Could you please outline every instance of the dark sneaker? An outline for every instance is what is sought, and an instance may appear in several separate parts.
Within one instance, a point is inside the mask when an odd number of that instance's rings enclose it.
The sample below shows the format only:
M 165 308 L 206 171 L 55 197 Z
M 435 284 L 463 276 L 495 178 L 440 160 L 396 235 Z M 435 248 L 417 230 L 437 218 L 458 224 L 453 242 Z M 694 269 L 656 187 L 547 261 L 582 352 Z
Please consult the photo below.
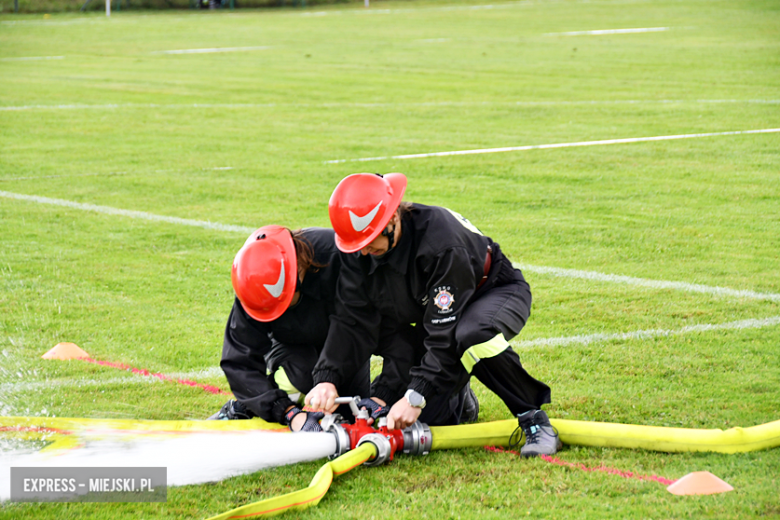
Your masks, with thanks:
M 520 452 L 522 456 L 529 457 L 543 455 L 552 455 L 562 448 L 562 444 L 546 413 L 541 410 L 531 410 L 522 414 L 518 414 L 519 429 L 521 429 L 525 435 L 526 441 Z
M 460 423 L 474 423 L 478 421 L 479 409 L 479 402 L 475 394 L 469 385 L 467 385 L 463 408 L 460 419 Z
M 220 411 L 208 418 L 208 420 L 232 420 L 249 419 L 255 416 L 254 414 L 238 401 L 234 400 L 229 400 L 221 409 Z

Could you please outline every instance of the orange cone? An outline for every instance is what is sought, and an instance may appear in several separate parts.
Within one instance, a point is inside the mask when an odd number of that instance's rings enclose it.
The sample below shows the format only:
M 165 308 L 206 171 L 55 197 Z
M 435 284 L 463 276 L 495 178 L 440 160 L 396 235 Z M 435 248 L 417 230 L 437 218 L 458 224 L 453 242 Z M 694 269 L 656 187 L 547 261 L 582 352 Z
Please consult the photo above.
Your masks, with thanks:
M 731 491 L 735 488 L 711 473 L 706 471 L 689 473 L 666 488 L 670 493 L 678 495 L 698 495 L 715 494 Z
M 90 358 L 89 354 L 75 344 L 73 343 L 64 342 L 58 344 L 42 356 L 43 359 L 51 359 L 64 360 Z

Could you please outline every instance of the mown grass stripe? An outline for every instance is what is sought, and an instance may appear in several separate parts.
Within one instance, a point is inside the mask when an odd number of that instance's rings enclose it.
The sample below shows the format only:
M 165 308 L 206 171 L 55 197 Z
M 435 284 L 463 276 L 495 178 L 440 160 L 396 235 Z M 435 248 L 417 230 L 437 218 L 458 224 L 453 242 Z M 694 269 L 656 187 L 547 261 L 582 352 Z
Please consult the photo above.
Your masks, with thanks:
M 49 110 L 109 110 L 126 108 L 193 109 L 211 109 L 215 108 L 234 109 L 278 108 L 358 108 L 433 107 L 502 106 L 517 106 L 521 107 L 554 106 L 660 104 L 780 104 L 780 99 L 695 99 L 691 100 L 679 99 L 629 99 L 627 100 L 555 100 L 515 101 L 441 101 L 419 102 L 335 102 L 313 103 L 192 103 L 188 104 L 130 103 L 89 104 L 77 103 L 50 105 L 34 104 L 30 105 L 0 106 L 0 111 Z

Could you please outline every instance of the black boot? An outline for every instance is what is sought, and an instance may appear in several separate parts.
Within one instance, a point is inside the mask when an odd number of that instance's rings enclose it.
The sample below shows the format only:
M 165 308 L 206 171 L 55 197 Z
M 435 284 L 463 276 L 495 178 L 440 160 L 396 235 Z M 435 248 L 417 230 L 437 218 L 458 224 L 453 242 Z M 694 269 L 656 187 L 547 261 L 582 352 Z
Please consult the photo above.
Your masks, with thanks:
M 221 409 L 220 411 L 208 418 L 208 420 L 232 420 L 249 419 L 255 416 L 253 413 L 237 400 L 229 400 Z
M 460 419 L 460 423 L 474 423 L 478 421 L 479 409 L 479 402 L 469 383 L 467 384 L 463 408 Z

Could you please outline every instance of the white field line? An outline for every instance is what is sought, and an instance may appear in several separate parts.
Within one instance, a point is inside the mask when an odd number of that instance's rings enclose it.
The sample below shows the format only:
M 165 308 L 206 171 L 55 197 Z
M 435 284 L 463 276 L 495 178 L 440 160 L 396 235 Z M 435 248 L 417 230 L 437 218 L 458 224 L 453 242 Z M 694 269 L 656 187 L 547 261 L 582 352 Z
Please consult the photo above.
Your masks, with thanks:
M 129 374 L 125 377 L 115 377 L 103 379 L 88 379 L 84 378 L 72 379 L 64 379 L 48 381 L 22 382 L 13 383 L 9 382 L 0 384 L 0 395 L 17 392 L 30 391 L 60 387 L 71 387 L 90 386 L 138 384 L 166 384 L 167 382 L 157 378 Z M 193 370 L 188 372 L 165 373 L 172 378 L 196 380 L 202 378 L 224 377 L 222 369 L 218 367 L 211 367 L 204 369 Z
M 690 292 L 695 292 L 719 296 L 775 301 L 780 302 L 780 294 L 766 293 L 689 283 L 646 279 L 588 271 L 523 264 L 513 264 L 522 270 L 559 277 L 586 279 L 602 282 L 633 285 L 657 290 L 668 289 Z M 146 220 L 197 227 L 222 231 L 248 234 L 254 231 L 253 227 L 238 226 L 159 215 L 138 211 L 121 209 L 84 203 L 80 203 L 59 199 L 0 191 L 0 196 L 11 199 L 66 207 L 79 210 Z
M 521 1 L 508 3 L 496 4 L 433 7 L 428 7 L 409 9 L 377 9 L 373 8 L 365 9 L 356 9 L 317 11 L 297 14 L 300 16 L 321 16 L 353 14 L 356 15 L 370 15 L 401 14 L 422 12 L 435 11 L 490 10 L 511 8 L 521 6 L 530 6 L 534 3 L 530 1 Z
M 89 19 L 86 18 L 82 19 L 78 19 L 66 21 L 57 21 L 35 20 L 1 21 L 0 25 L 7 26 L 18 26 L 22 27 L 27 26 L 54 26 L 90 23 L 101 23 L 103 19 Z
M 780 316 L 759 319 L 750 319 L 717 324 L 708 324 L 692 325 L 673 330 L 655 329 L 642 330 L 624 333 L 597 334 L 552 338 L 545 338 L 536 340 L 518 341 L 513 342 L 518 348 L 547 347 L 562 347 L 574 345 L 587 345 L 593 343 L 613 341 L 624 341 L 640 339 L 646 339 L 723 330 L 735 330 L 756 329 L 780 325 Z
M 428 7 L 413 9 L 348 9 L 321 11 L 293 12 L 272 13 L 276 16 L 314 17 L 351 14 L 360 15 L 389 14 L 398 14 L 437 11 L 465 11 L 504 9 L 522 6 L 528 6 L 535 5 L 530 1 L 521 1 L 490 5 L 475 5 L 432 7 Z M 60 21 L 34 20 L 0 21 L 0 25 L 7 26 L 17 26 L 21 27 L 39 25 L 50 26 L 103 23 L 135 23 L 144 22 L 149 18 L 153 23 L 163 19 L 165 24 L 174 21 L 190 21 L 197 14 L 190 16 L 174 16 L 154 19 L 152 15 L 132 15 L 114 19 L 98 18 L 88 18 Z M 199 17 L 198 22 L 203 23 L 216 22 L 225 17 L 244 19 L 257 17 L 250 14 L 236 13 L 217 17 Z M 270 15 L 271 13 L 260 13 L 260 15 Z
M 80 177 L 97 176 L 108 176 L 125 175 L 129 172 L 108 172 L 106 173 L 98 173 L 76 174 L 53 175 L 41 176 L 33 176 L 9 178 L 0 178 L 0 182 L 16 181 L 23 180 L 33 180 L 44 179 L 65 178 Z
M 199 109 L 208 108 L 240 109 L 296 107 L 311 108 L 363 108 L 424 107 L 451 106 L 455 107 L 474 106 L 516 106 L 520 107 L 598 105 L 671 104 L 780 104 L 780 99 L 717 99 L 671 100 L 663 99 L 661 100 L 593 100 L 571 101 L 564 100 L 538 101 L 477 101 L 407 102 L 336 102 L 314 103 L 204 103 L 182 104 L 131 103 L 113 104 L 73 104 L 0 106 L 0 111 L 45 110 L 112 110 L 126 108 L 182 109 L 187 108 Z
M 465 150 L 389 156 L 348 159 L 343 159 L 324 161 L 324 164 L 337 164 L 349 162 L 362 162 L 392 159 L 402 159 L 400 160 L 434 157 L 466 155 L 482 154 L 534 150 L 578 147 L 662 141 L 708 137 L 740 135 L 768 133 L 775 133 L 780 132 L 780 127 L 771 129 L 765 129 L 709 133 L 687 134 L 647 137 L 613 139 L 566 143 L 559 143 L 510 147 Z
M 763 293 L 679 282 L 662 281 L 578 270 L 520 264 L 514 264 L 525 271 L 561 277 L 587 279 L 602 282 L 627 284 L 656 289 L 669 289 L 723 296 L 763 300 L 780 301 L 780 295 L 771 293 Z M 607 341 L 639 339 L 716 330 L 733 330 L 768 327 L 780 324 L 780 316 L 762 319 L 753 319 L 721 324 L 705 324 L 688 326 L 674 330 L 655 329 L 621 333 L 584 335 L 524 341 L 516 343 L 522 348 L 538 346 L 562 346 Z M 18 194 L 0 191 L 0 197 L 60 206 L 81 210 L 175 224 L 179 224 L 223 231 L 250 233 L 255 229 L 248 227 L 235 226 L 156 215 L 144 212 L 118 209 L 104 206 L 99 206 L 43 197 Z M 51 382 L 7 383 L 0 386 L 0 392 L 31 390 L 47 387 L 33 385 L 97 385 L 150 380 L 154 378 L 114 378 L 109 380 L 79 380 L 72 382 Z M 208 369 L 170 375 L 185 378 L 210 377 L 218 376 L 222 372 L 217 366 Z
M 174 50 L 154 51 L 149 54 L 175 55 L 188 54 L 222 53 L 233 52 L 241 52 L 261 50 L 266 50 L 272 48 L 269 46 L 256 46 L 252 47 L 235 47 L 213 48 L 186 49 L 178 50 Z
M 0 182 L 5 182 L 27 180 L 52 179 L 59 178 L 92 177 L 128 175 L 131 172 L 109 172 L 105 173 L 70 174 L 57 175 L 35 176 L 0 178 Z M 233 170 L 236 168 L 228 166 L 226 167 L 203 168 L 199 171 L 226 171 Z M 188 170 L 157 170 L 153 173 L 184 173 Z M 135 172 L 141 175 L 146 172 Z
M 553 33 L 546 33 L 545 36 L 565 36 L 588 35 L 600 35 L 623 34 L 658 32 L 663 32 L 671 29 L 668 27 L 656 27 L 652 28 L 633 28 L 621 29 L 599 30 L 565 32 Z
M 413 40 L 413 43 L 443 43 L 451 41 L 451 39 L 449 38 L 435 38 L 431 39 L 423 39 Z
M 0 61 L 28 61 L 51 60 L 60 60 L 66 58 L 63 56 L 44 56 L 40 57 L 24 57 L 4 58 L 0 58 Z
M 772 293 L 762 293 L 753 291 L 739 290 L 715 286 L 711 286 L 681 282 L 655 280 L 639 278 L 588 271 L 513 263 L 513 265 L 523 271 L 549 275 L 559 277 L 583 279 L 611 283 L 624 284 L 644 287 L 659 290 L 674 290 L 699 293 L 718 296 L 780 302 L 780 294 Z
M 191 226 L 220 231 L 248 234 L 255 230 L 255 228 L 217 223 L 158 215 L 140 211 L 127 210 L 84 203 L 79 203 L 65 200 L 0 191 L 0 197 L 18 200 L 59 206 L 86 211 L 152 221 Z
M 641 330 L 624 333 L 608 333 L 547 338 L 522 341 L 512 340 L 513 346 L 520 349 L 528 349 L 538 347 L 563 347 L 615 341 L 628 341 L 725 330 L 741 330 L 765 328 L 780 325 L 780 316 L 759 319 L 751 319 L 715 324 L 705 324 L 691 325 L 676 329 L 655 329 Z M 62 380 L 29 382 L 7 383 L 0 384 L 0 396 L 24 392 L 37 391 L 60 387 L 77 387 L 92 386 L 166 383 L 158 378 L 129 376 L 119 378 Z M 222 371 L 218 366 L 205 369 L 169 374 L 173 378 L 192 379 L 223 376 Z
M 46 381 L 7 383 L 0 384 L 0 395 L 18 392 L 27 392 L 53 388 L 64 387 L 98 386 L 119 384 L 123 385 L 130 384 L 142 384 L 165 383 L 165 381 L 152 377 L 137 377 L 132 374 L 127 377 L 118 377 L 103 379 L 67 379 Z

